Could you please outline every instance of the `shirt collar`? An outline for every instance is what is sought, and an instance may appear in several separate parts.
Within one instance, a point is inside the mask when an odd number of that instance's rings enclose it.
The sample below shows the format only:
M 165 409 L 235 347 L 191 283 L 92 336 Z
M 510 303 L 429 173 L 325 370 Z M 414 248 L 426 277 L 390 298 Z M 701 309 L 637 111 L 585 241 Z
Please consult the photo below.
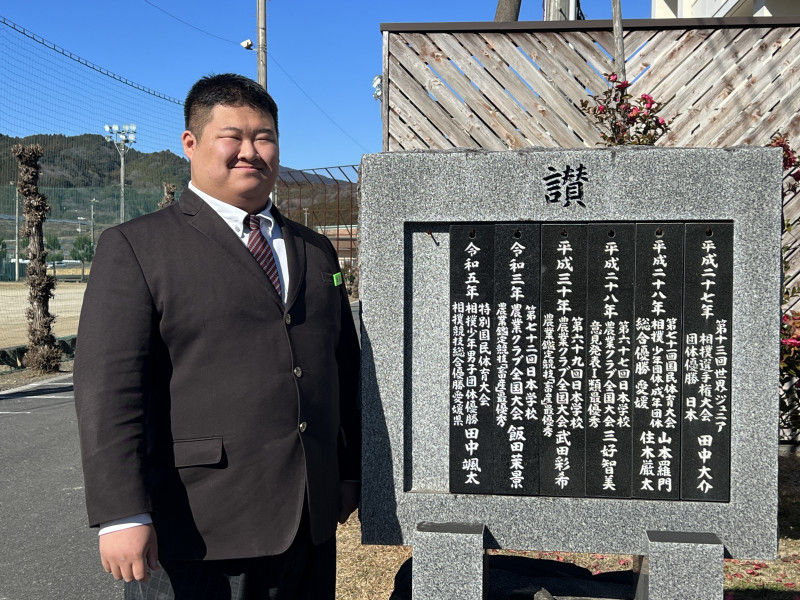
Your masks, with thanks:
M 203 200 L 235 231 L 237 226 L 241 226 L 248 214 L 247 212 L 237 207 L 219 200 L 200 190 L 190 181 L 188 185 L 189 189 L 197 195 Z M 275 225 L 275 220 L 271 213 L 272 201 L 268 199 L 267 206 L 257 215 L 262 219 L 266 220 L 269 234 L 272 235 L 273 229 Z

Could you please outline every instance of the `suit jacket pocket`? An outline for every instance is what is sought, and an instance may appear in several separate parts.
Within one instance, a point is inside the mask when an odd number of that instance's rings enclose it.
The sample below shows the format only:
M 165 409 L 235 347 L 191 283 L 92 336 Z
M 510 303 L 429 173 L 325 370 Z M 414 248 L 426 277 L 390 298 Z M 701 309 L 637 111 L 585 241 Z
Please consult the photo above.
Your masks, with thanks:
M 222 437 L 211 437 L 207 438 L 198 438 L 182 440 L 175 440 L 173 444 L 175 467 L 185 467 L 211 465 L 219 464 L 222 459 L 223 453 L 223 442 Z

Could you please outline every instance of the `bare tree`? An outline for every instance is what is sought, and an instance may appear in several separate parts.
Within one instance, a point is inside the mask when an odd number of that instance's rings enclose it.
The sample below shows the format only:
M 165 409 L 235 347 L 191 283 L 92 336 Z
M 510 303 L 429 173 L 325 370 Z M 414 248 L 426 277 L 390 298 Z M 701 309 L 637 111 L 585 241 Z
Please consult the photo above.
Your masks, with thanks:
M 495 18 L 494 19 L 495 22 L 516 22 L 519 18 L 521 4 L 521 0 L 498 0 Z
M 53 296 L 55 281 L 53 276 L 47 274 L 46 262 L 47 252 L 44 247 L 43 224 L 50 210 L 46 197 L 40 194 L 38 188 L 38 180 L 40 172 L 39 161 L 43 153 L 41 145 L 25 146 L 18 144 L 11 149 L 19 164 L 18 190 L 23 197 L 23 209 L 25 221 L 21 234 L 29 239 L 28 248 L 29 261 L 27 272 L 30 306 L 27 310 L 29 346 L 23 360 L 24 366 L 40 373 L 52 373 L 58 371 L 62 352 L 52 332 L 52 327 L 55 317 L 49 313 L 49 301 Z
M 170 184 L 166 182 L 162 182 L 163 187 L 164 191 L 164 195 L 158 206 L 160 209 L 168 206 L 174 203 L 174 200 L 176 187 L 174 184 Z

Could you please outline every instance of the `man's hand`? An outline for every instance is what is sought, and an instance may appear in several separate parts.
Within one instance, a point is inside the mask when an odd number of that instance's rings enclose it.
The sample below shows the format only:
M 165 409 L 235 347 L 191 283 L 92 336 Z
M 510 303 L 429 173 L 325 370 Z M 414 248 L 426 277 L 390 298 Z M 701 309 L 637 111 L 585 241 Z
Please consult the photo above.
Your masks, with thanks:
M 360 495 L 360 482 L 340 481 L 339 508 L 339 523 L 344 524 L 348 518 L 358 507 Z
M 99 536 L 99 547 L 102 564 L 106 572 L 110 573 L 118 580 L 123 579 L 127 582 L 136 581 L 148 581 L 150 577 L 150 570 L 159 569 L 158 562 L 157 538 L 153 524 L 147 524 L 124 529 Z

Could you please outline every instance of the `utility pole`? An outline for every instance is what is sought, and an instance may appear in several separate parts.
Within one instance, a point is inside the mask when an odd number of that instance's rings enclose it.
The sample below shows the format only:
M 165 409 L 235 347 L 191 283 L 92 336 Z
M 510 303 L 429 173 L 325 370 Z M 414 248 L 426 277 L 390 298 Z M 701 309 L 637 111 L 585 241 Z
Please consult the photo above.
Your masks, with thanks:
M 267 35 L 266 31 L 267 21 L 266 6 L 267 0 L 257 0 L 257 54 L 258 66 L 257 75 L 258 83 L 265 89 L 267 89 Z
M 519 20 L 519 16 L 521 4 L 521 0 L 498 0 L 498 3 L 494 20 L 496 22 L 515 22 Z

